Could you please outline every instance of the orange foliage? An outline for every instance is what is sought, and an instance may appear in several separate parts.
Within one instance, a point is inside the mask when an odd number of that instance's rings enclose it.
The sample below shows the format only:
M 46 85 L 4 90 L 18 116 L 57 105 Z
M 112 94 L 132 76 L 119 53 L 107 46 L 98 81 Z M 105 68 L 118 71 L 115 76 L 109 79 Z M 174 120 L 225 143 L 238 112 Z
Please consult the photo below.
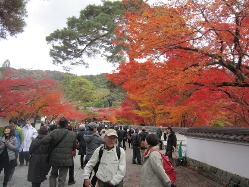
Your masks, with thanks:
M 13 77 L 14 74 L 9 71 L 3 73 L 5 78 L 0 79 L 0 115 L 8 118 L 13 117 L 17 117 L 25 119 L 32 117 L 36 117 L 38 115 L 42 116 L 46 116 L 52 120 L 56 119 L 58 116 L 62 115 L 67 117 L 70 119 L 79 119 L 83 120 L 87 115 L 84 113 L 77 111 L 74 105 L 64 100 L 62 92 L 59 88 L 56 81 L 48 79 L 36 80 L 29 78 L 23 78 Z
M 126 17 L 126 22 L 121 24 L 116 30 L 119 37 L 122 38 L 127 37 L 126 43 L 127 51 L 130 61 L 123 63 L 119 66 L 118 72 L 108 76 L 115 84 L 120 84 L 128 92 L 128 96 L 137 102 L 140 108 L 137 114 L 143 117 L 156 125 L 166 123 L 177 126 L 208 126 L 213 125 L 232 126 L 249 126 L 249 93 L 249 70 L 248 66 L 249 42 L 248 38 L 249 34 L 249 19 L 247 15 L 249 14 L 249 0 L 235 1 L 205 1 L 189 1 L 183 5 L 179 0 L 178 4 L 167 4 L 152 7 L 148 6 L 142 6 L 140 12 L 134 13 L 127 12 Z

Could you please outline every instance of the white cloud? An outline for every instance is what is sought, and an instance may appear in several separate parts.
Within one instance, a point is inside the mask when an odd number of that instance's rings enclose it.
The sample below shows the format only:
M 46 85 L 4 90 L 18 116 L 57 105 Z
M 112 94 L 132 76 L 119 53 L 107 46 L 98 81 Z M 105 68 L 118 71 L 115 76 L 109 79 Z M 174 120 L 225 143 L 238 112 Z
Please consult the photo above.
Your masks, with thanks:
M 52 60 L 49 56 L 49 47 L 45 41 L 45 37 L 55 30 L 60 29 L 66 26 L 66 22 L 68 17 L 76 16 L 77 17 L 79 16 L 80 10 L 84 9 L 88 4 L 97 4 L 101 3 L 101 0 L 30 0 L 27 5 L 28 17 L 26 20 L 27 25 L 23 33 L 19 34 L 15 37 L 10 37 L 6 40 L 0 40 L 0 66 L 7 59 L 9 59 L 11 63 L 11 67 L 17 68 L 32 69 L 51 70 L 55 70 L 62 71 L 62 67 L 53 65 Z M 72 73 L 79 74 L 95 74 L 111 72 L 111 70 L 116 69 L 112 65 L 104 61 L 99 60 L 97 61 L 90 59 L 89 58 L 90 64 L 88 69 L 82 66 L 78 67 L 75 67 Z

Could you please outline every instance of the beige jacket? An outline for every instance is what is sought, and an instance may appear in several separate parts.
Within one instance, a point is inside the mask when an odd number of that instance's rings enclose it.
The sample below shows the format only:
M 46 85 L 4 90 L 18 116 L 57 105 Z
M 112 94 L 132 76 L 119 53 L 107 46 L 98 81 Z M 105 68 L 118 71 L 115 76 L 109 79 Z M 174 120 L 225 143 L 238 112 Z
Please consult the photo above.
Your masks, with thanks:
M 165 171 L 163 167 L 163 162 L 160 153 L 152 150 L 158 150 L 158 147 L 156 146 L 154 147 L 152 147 L 150 151 L 145 156 L 145 161 L 141 169 L 140 183 L 140 187 L 169 187 L 171 186 L 171 182 Z
M 111 182 L 114 186 L 120 183 L 123 179 L 125 175 L 126 171 L 126 159 L 125 152 L 123 148 L 120 148 L 121 153 L 120 155 L 120 159 L 118 159 L 116 151 L 116 147 L 115 146 L 112 150 L 103 149 L 103 154 L 101 158 L 100 163 L 96 176 L 98 179 L 104 182 Z M 99 155 L 100 147 L 94 151 L 94 152 L 91 158 L 88 162 L 84 169 L 83 178 L 85 179 L 89 179 L 89 178 L 94 166 L 95 166 L 99 159 Z

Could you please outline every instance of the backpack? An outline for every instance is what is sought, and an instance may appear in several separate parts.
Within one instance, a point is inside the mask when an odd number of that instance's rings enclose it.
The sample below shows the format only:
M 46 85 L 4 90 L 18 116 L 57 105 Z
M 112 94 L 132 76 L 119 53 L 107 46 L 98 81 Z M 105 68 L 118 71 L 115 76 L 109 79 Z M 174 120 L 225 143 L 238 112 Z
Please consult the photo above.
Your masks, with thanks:
M 121 147 L 116 146 L 116 151 L 118 159 L 119 161 L 121 153 L 120 148 Z M 103 154 L 103 146 L 101 146 L 99 152 L 99 163 Z
M 103 154 L 103 146 L 101 146 L 99 152 L 99 159 L 97 163 L 96 164 L 93 169 L 95 173 L 96 176 L 96 172 L 97 173 L 101 158 Z M 118 159 L 119 161 L 121 153 L 120 147 L 116 146 L 116 151 Z
M 172 184 L 175 184 L 176 178 L 176 172 L 173 165 L 170 161 L 168 157 L 160 152 L 156 150 L 153 150 L 160 153 L 162 158 L 163 163 L 163 167 L 165 171 L 165 172 L 171 181 Z

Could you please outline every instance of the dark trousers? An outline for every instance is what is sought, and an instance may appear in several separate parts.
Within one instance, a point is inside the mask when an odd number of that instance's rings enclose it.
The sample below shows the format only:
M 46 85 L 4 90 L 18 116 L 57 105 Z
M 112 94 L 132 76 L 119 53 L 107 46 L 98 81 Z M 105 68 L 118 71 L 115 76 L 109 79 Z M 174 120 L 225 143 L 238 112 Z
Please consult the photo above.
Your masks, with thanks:
M 69 178 L 68 183 L 73 182 L 74 182 L 74 162 L 73 160 L 73 165 L 69 167 Z
M 133 157 L 132 162 L 135 163 L 136 163 L 136 159 L 139 165 L 140 163 L 141 165 L 141 156 L 140 149 L 138 145 L 133 145 Z
M 165 155 L 169 157 L 170 158 L 172 158 L 172 150 L 170 148 L 166 148 L 166 150 Z
M 126 140 L 123 139 L 122 142 L 123 140 L 123 149 L 126 150 Z
M 118 140 L 118 147 L 122 147 L 121 142 L 122 144 L 122 140 Z
M 23 152 L 23 149 L 20 153 L 19 151 L 19 161 L 22 166 L 24 163 L 24 159 L 26 161 L 26 165 L 29 161 L 29 152 Z
M 6 166 L 2 169 L 4 169 L 4 174 L 3 187 L 7 187 L 7 184 L 9 180 L 10 173 L 12 169 L 10 166 Z
M 163 148 L 163 143 L 160 139 L 159 141 L 159 149 L 162 150 Z
M 11 180 L 15 170 L 15 167 L 12 167 L 11 172 L 10 170 L 9 180 Z M 16 158 L 15 156 L 16 162 L 17 164 L 17 160 L 19 151 L 16 151 L 15 154 Z
M 40 187 L 41 183 L 33 183 L 32 181 L 32 187 Z
M 129 141 L 128 139 L 128 144 L 129 148 L 132 148 L 131 143 L 130 139 Z
M 80 158 L 81 167 L 83 168 L 85 166 L 84 161 L 84 155 L 81 155 Z

